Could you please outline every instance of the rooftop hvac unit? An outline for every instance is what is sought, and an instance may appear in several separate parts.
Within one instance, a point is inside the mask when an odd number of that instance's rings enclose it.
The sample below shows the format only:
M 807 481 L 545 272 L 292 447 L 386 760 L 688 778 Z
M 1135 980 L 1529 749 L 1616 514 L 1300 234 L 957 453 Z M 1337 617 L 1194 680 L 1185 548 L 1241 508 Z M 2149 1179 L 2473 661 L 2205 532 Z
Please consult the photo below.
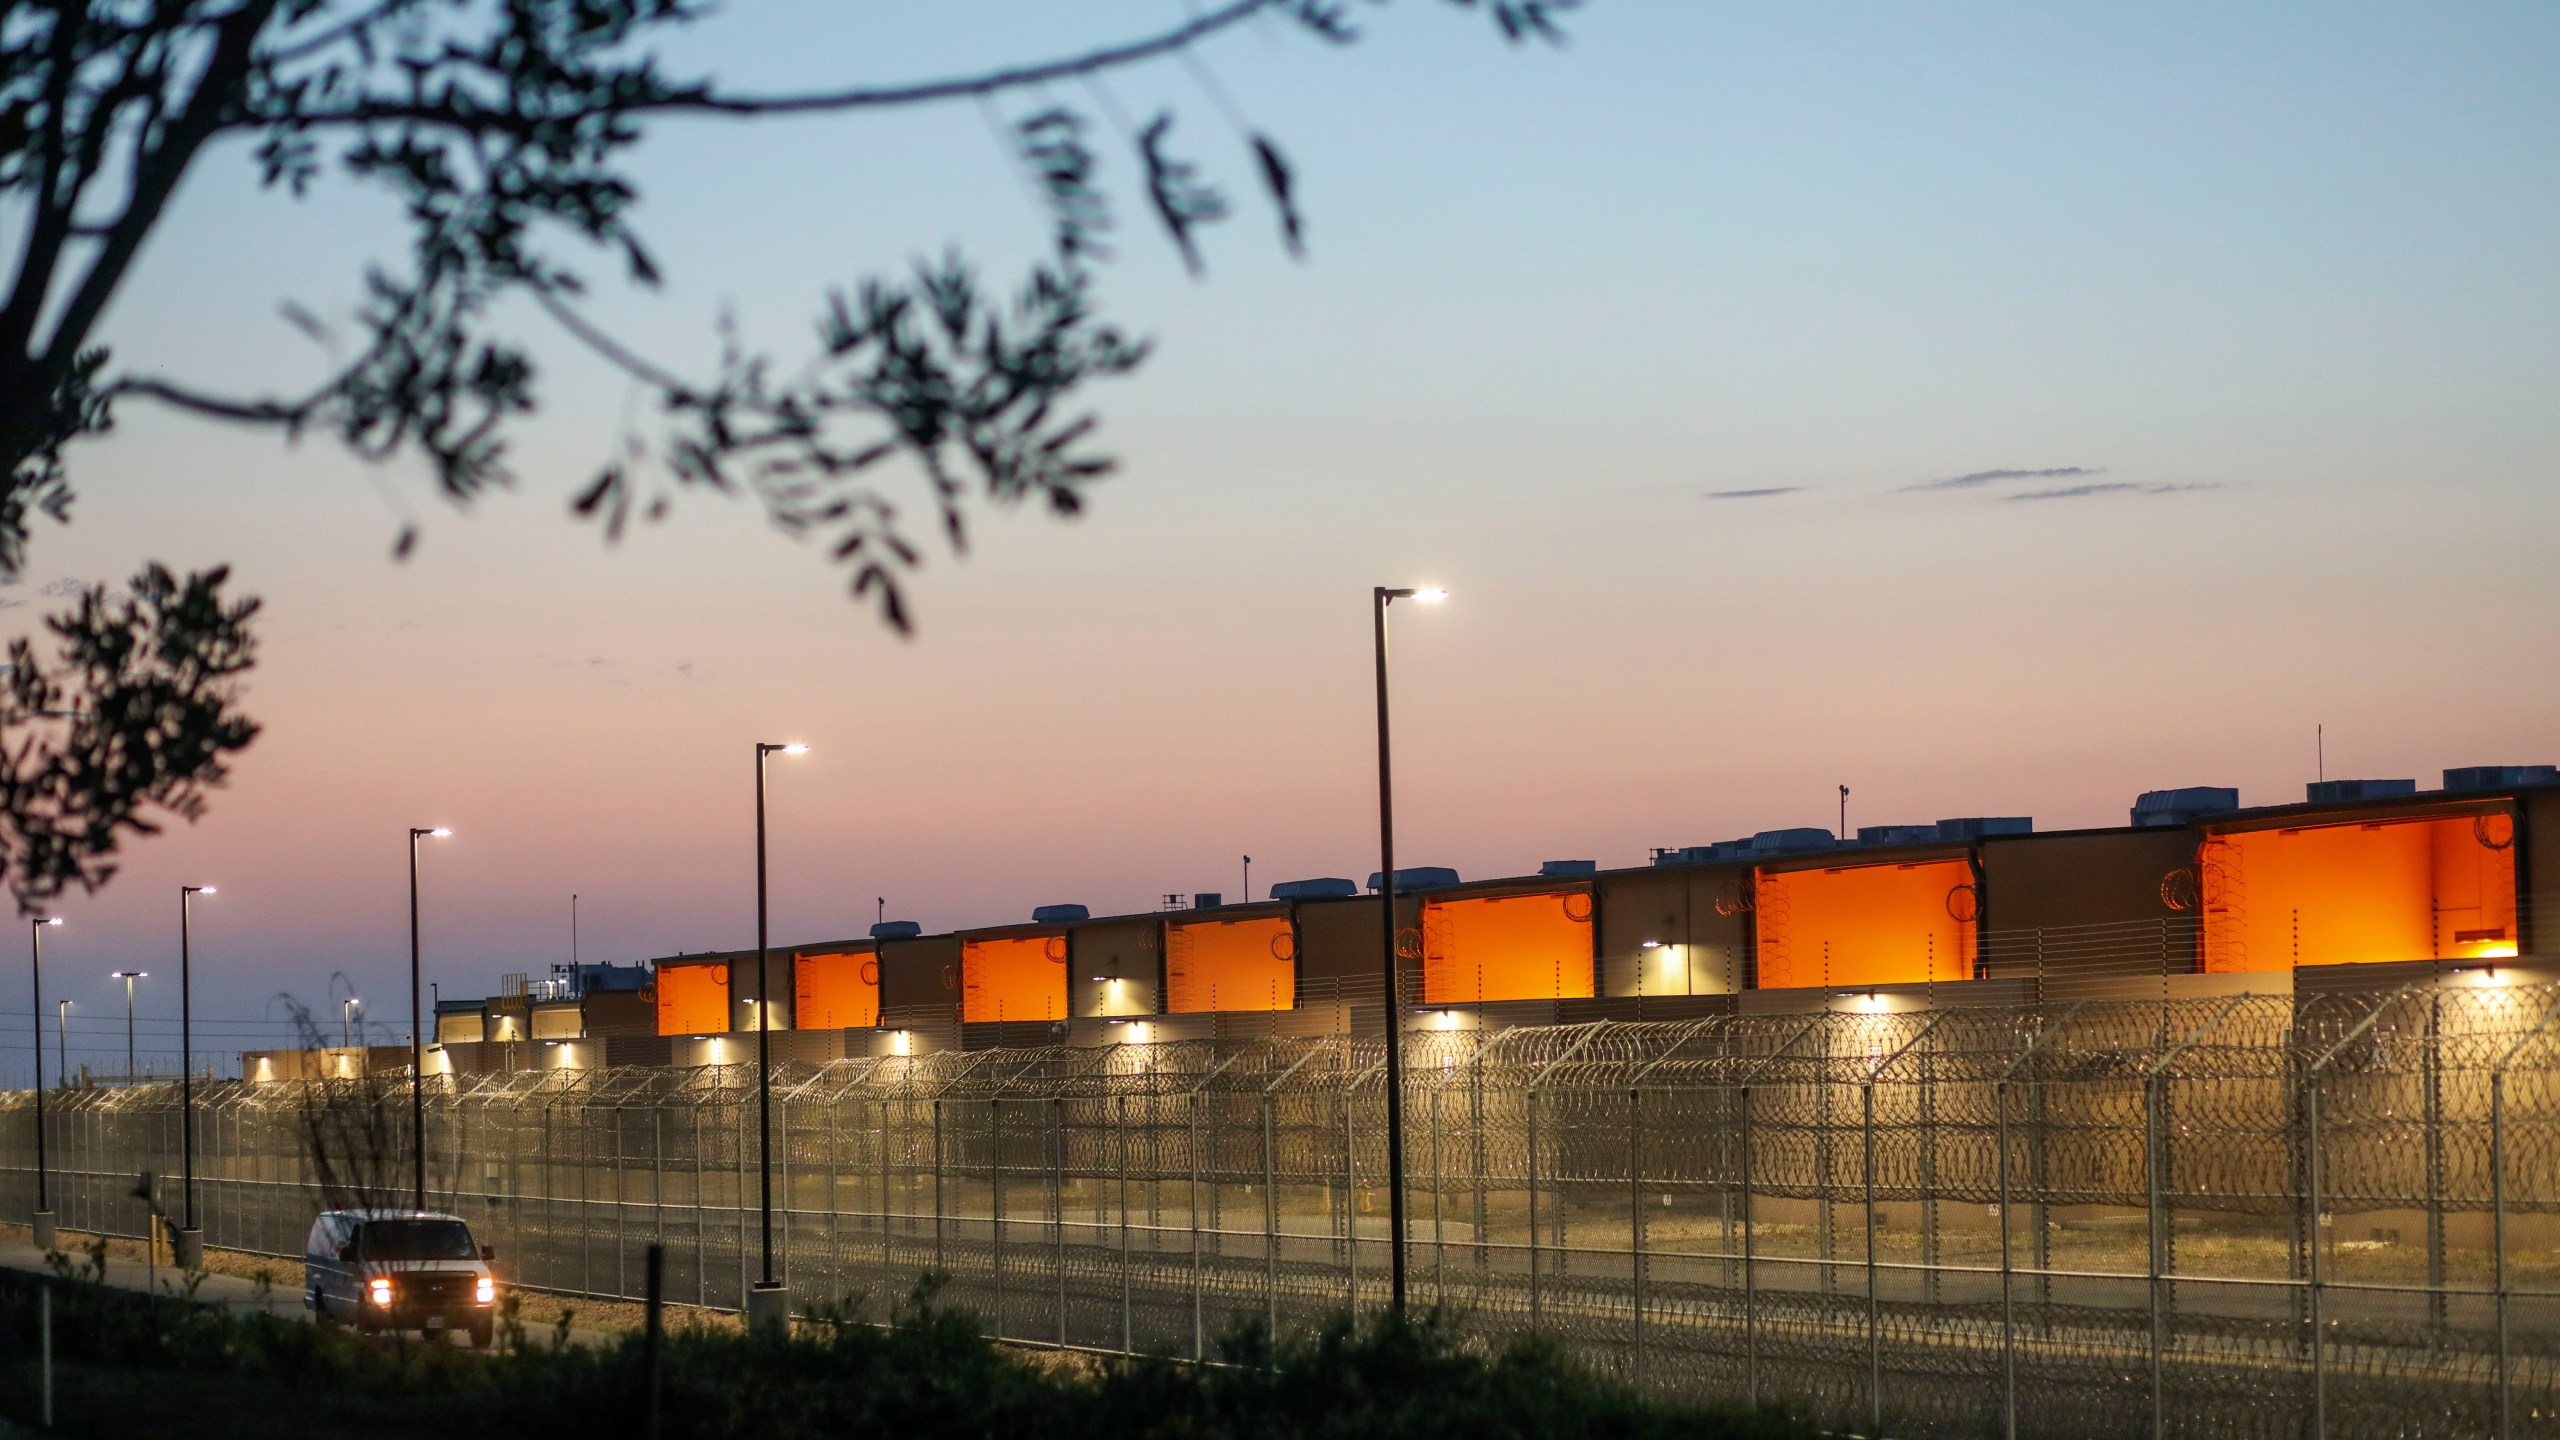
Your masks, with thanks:
M 901 920 L 876 923 L 869 930 L 870 937 L 877 940 L 918 938 L 923 933 L 918 922 Z
M 2414 795 L 2417 789 L 2415 779 L 2382 779 L 2376 780 L 2309 781 L 2306 786 L 2306 802 L 2314 804 L 2326 804 Z
M 1269 891 L 1270 899 L 1286 901 L 1321 899 L 1350 898 L 1359 895 L 1359 887 L 1349 878 L 1325 877 L 1275 883 Z
M 1550 860 L 1542 863 L 1538 873 L 1543 878 L 1562 878 L 1594 875 L 1597 870 L 1596 862 L 1589 860 Z
M 1461 883 L 1459 875 L 1453 868 L 1432 866 L 1400 867 L 1395 873 L 1395 889 L 1398 894 L 1412 893 L 1418 890 L 1451 886 Z M 1380 875 L 1373 871 L 1368 880 L 1368 888 L 1373 891 L 1380 889 Z
M 2448 769 L 2443 772 L 2443 788 L 2448 791 L 2464 791 L 2560 784 L 2560 767 L 2545 765 L 2484 766 Z
M 1828 848 L 1838 843 L 1830 830 L 1811 827 L 1796 827 L 1756 833 L 1749 842 L 1752 854 L 1763 855 Z
M 2234 811 L 2240 807 L 2237 788 L 2200 786 L 2144 792 L 2138 797 L 2130 813 L 2130 823 L 2136 827 L 2170 827 L 2186 825 L 2202 817 Z
M 1940 838 L 1940 828 L 1935 825 L 1881 825 L 1858 827 L 1857 843 L 1864 845 L 1886 845 L 1930 842 Z
M 1991 836 L 2028 834 L 2033 832 L 2032 817 L 1963 817 L 1940 820 L 1935 827 L 1941 838 L 1951 840 L 1970 840 Z
M 1032 922 L 1039 924 L 1052 924 L 1086 920 L 1091 915 L 1086 905 L 1069 903 L 1038 906 L 1032 911 Z
M 1192 897 L 1192 909 L 1220 909 L 1224 903 L 1222 892 L 1195 892 Z

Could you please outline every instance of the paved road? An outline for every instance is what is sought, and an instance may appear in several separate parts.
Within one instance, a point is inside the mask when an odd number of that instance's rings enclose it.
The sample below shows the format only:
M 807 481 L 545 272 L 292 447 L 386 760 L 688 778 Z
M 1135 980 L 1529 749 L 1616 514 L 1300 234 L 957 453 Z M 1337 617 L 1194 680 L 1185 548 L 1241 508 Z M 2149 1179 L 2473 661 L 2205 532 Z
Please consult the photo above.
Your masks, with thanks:
M 311 1318 L 298 1283 L 298 1268 L 278 1263 L 279 1272 L 289 1275 L 288 1283 L 266 1286 L 244 1277 L 207 1272 L 194 1290 L 194 1299 L 236 1315 L 260 1312 L 304 1320 Z M 185 1276 L 170 1266 L 147 1267 L 139 1262 L 110 1258 L 106 1263 L 105 1283 L 127 1291 L 175 1295 L 181 1290 Z M 0 1267 L 30 1273 L 51 1273 L 44 1253 L 27 1244 L 0 1243 Z M 602 1347 L 620 1342 L 618 1333 L 574 1328 L 568 1338 L 572 1345 Z M 552 1326 L 527 1324 L 528 1342 L 546 1345 L 554 1330 Z M 85 1264 L 85 1256 L 73 1256 L 75 1265 Z

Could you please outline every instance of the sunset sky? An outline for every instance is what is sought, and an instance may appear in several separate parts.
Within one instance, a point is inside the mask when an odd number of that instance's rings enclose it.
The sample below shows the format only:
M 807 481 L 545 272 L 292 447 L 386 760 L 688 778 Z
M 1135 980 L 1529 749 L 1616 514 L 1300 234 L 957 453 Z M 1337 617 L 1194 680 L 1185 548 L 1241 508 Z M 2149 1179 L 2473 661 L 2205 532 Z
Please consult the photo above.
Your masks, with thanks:
M 2235 784 L 2251 804 L 2301 799 L 2322 724 L 2332 778 L 2559 760 L 2560 485 L 2560 12 L 2546 5 L 1590 6 L 1563 50 L 1501 45 L 1481 14 L 1406 0 L 1345 52 L 1274 25 L 1205 52 L 1221 88 L 1297 162 L 1312 254 L 1288 260 L 1221 109 L 1178 64 L 1112 80 L 1113 102 L 1140 118 L 1164 104 L 1239 202 L 1195 282 L 1145 215 L 1125 149 L 1103 136 L 1121 213 L 1104 302 L 1160 348 L 1139 376 L 1091 393 L 1124 466 L 1078 522 L 981 510 L 966 561 L 936 553 L 913 590 L 920 633 L 901 642 L 843 594 L 842 576 L 739 504 L 694 494 L 668 523 L 609 550 L 564 507 L 634 413 L 630 392 L 542 331 L 551 408 L 521 439 L 519 490 L 459 514 L 415 471 L 128 407 L 113 439 L 75 453 L 76 523 L 42 532 L 7 619 L 30 628 L 53 585 L 226 560 L 269 607 L 249 707 L 268 727 L 204 822 L 134 846 L 123 874 L 48 934 L 46 999 L 76 1002 L 73 1064 L 122 1065 L 121 967 L 143 968 L 144 1053 L 174 1053 L 177 885 L 218 883 L 198 908 L 200 1052 L 275 1038 L 274 995 L 324 1002 L 341 971 L 395 1035 L 406 1022 L 405 827 L 451 825 L 425 855 L 428 973 L 453 997 L 568 959 L 571 892 L 591 961 L 753 943 L 751 743 L 803 740 L 813 753 L 773 762 L 775 939 L 855 935 L 887 908 L 932 930 L 1023 919 L 1042 902 L 1147 911 L 1164 892 L 1236 888 L 1376 867 L 1368 587 L 1445 584 L 1449 605 L 1397 615 L 1400 856 L 1477 878 L 1833 820 L 1846 782 L 1852 825 L 2024 813 L 2046 828 L 2119 823 L 2140 789 Z M 707 369 L 724 307 L 752 337 L 796 347 L 826 288 L 962 241 L 1003 281 L 1041 245 L 1044 219 L 976 106 L 849 121 L 665 128 L 643 152 L 644 224 L 673 283 L 600 312 L 662 360 Z M 278 303 L 341 319 L 400 235 L 384 201 L 336 184 L 303 205 L 256 193 L 245 150 L 203 167 L 108 325 L 120 359 L 205 383 L 296 382 L 322 363 Z M 835 6 L 737 1 L 688 64 L 773 84 L 930 74 L 1144 31 L 1175 4 Z M 26 1077 L 26 987 L 17 981 L 0 1069 Z M 406 565 L 387 556 L 410 518 L 425 538 Z

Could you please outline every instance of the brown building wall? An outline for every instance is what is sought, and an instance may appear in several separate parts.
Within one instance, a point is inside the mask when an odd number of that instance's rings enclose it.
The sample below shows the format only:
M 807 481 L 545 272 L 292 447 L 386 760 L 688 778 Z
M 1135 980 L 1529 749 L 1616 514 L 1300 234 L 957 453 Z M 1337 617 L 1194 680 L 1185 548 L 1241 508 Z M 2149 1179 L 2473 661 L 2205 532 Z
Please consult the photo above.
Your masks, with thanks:
M 609 991 L 588 994 L 583 1000 L 585 1032 L 588 1036 L 642 1036 L 655 1034 L 654 1004 L 644 991 Z
M 940 936 L 903 940 L 887 940 L 879 943 L 883 1024 L 930 1015 L 938 1019 L 956 1018 L 959 1006 L 961 942 L 957 936 Z
M 1347 994 L 1376 997 L 1380 972 L 1378 897 L 1366 896 L 1348 899 L 1299 902 L 1296 913 L 1299 949 L 1298 972 L 1302 997 L 1325 1001 Z M 1408 988 L 1418 984 L 1420 972 L 1419 898 L 1405 895 L 1397 903 L 1401 957 L 1398 966 Z
M 2560 789 L 2541 789 L 2528 794 L 2520 807 L 2524 823 L 2519 828 L 2519 843 L 2525 851 L 2519 876 L 2524 894 L 2520 896 L 2527 952 L 2545 955 L 2560 954 Z
M 1158 1014 L 1159 1010 L 1160 922 L 1151 917 L 1080 923 L 1070 926 L 1069 975 L 1070 1016 Z
M 2183 827 L 2131 831 L 1990 838 L 1981 843 L 1978 855 L 1984 876 L 1984 921 L 1992 933 L 2159 920 L 2180 915 L 2162 903 L 2162 881 L 2172 872 L 2193 869 L 2197 835 Z
M 1745 988 L 1750 876 L 1747 866 L 1682 866 L 1602 876 L 1597 883 L 1597 944 L 1603 996 L 1730 994 Z M 1656 948 L 1645 948 L 1648 940 L 1661 942 Z

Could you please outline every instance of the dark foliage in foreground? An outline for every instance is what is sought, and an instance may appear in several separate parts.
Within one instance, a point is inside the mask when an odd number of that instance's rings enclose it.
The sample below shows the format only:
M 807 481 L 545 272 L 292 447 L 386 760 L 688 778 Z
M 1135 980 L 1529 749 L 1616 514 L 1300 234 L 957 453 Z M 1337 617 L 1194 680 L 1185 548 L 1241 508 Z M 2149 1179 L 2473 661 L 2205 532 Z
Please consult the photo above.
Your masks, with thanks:
M 1069 1440 L 1162 1436 L 1242 1440 L 1288 1437 L 1550 1437 L 1598 1440 L 1809 1440 L 1815 1431 L 1784 1416 L 1677 1405 L 1643 1398 L 1539 1344 L 1484 1352 L 1446 1318 L 1336 1320 L 1314 1333 L 1274 1342 L 1257 1328 L 1238 1329 L 1221 1344 L 1222 1365 L 1196 1366 L 1165 1359 L 1107 1360 L 1085 1367 L 1044 1365 L 988 1340 L 968 1313 L 938 1305 L 928 1282 L 878 1326 L 863 1322 L 850 1306 L 828 1312 L 789 1339 L 700 1331 L 670 1335 L 664 1349 L 663 1434 L 674 1440 L 795 1440 L 888 1433 L 909 1440 L 1027 1434 Z M 383 1343 L 275 1317 L 239 1318 L 69 1280 L 57 1283 L 56 1352 L 68 1362 L 143 1372 L 222 1373 L 266 1398 L 256 1409 L 327 1407 L 338 1425 L 360 1404 L 369 1437 L 467 1433 L 477 1424 L 562 1438 L 641 1435 L 645 1394 L 639 1338 L 605 1349 L 526 1348 L 518 1331 L 502 1354 L 485 1357 L 445 1346 Z M 0 1354 L 32 1353 L 33 1281 L 0 1275 Z M 26 1390 L 12 1384 L 2 1404 L 22 1412 Z M 64 1413 L 68 1433 L 86 1433 L 80 1414 Z M 130 1391 L 156 1389 L 139 1373 Z

